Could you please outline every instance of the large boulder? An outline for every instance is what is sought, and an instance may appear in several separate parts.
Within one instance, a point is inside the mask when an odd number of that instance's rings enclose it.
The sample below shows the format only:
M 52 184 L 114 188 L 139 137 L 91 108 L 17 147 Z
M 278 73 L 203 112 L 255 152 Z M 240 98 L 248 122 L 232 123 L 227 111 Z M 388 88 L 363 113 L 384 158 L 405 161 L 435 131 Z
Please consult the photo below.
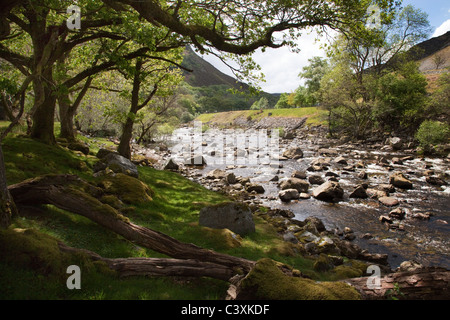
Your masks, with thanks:
M 290 159 L 299 159 L 303 157 L 303 152 L 300 147 L 294 147 L 289 149 L 288 149 L 283 153 L 283 157 Z
M 344 192 L 342 188 L 338 182 L 332 181 L 328 181 L 313 190 L 313 197 L 319 200 L 325 201 L 327 202 L 338 201 L 343 199 Z
M 309 187 L 309 183 L 306 181 L 301 179 L 295 178 L 290 178 L 286 180 L 281 182 L 280 185 L 281 190 L 296 189 L 299 193 L 306 192 L 308 191 Z
M 287 189 L 279 192 L 279 198 L 284 202 L 288 202 L 292 200 L 296 200 L 300 198 L 299 192 L 295 189 Z
M 115 173 L 122 173 L 133 177 L 138 178 L 138 173 L 137 166 L 132 162 L 128 159 L 116 153 L 112 152 L 104 156 L 99 162 L 94 165 L 94 171 L 97 172 L 106 169 L 107 167 Z
M 390 176 L 389 183 L 396 187 L 403 189 L 412 189 L 413 187 L 412 182 L 405 177 L 401 172 L 396 172 Z
M 403 144 L 403 142 L 401 138 L 397 137 L 393 137 L 389 139 L 389 145 L 395 150 L 400 150 L 402 148 Z
M 244 236 L 255 231 L 255 225 L 253 220 L 252 213 L 248 206 L 242 203 L 232 202 L 228 203 L 205 207 L 200 211 L 199 220 L 200 225 L 216 229 L 228 229 L 242 236 Z

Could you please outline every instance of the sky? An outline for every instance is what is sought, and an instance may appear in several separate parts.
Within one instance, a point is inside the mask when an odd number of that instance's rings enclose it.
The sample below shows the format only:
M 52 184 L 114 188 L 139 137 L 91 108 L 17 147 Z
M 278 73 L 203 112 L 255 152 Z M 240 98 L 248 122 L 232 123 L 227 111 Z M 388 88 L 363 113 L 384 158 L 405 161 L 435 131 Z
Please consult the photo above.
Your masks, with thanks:
M 315 41 L 316 38 L 314 34 L 305 34 L 299 40 L 300 53 L 292 53 L 288 48 L 268 49 L 263 53 L 258 50 L 253 56 L 254 60 L 262 67 L 261 71 L 265 76 L 265 82 L 258 83 L 263 91 L 271 93 L 293 92 L 298 86 L 304 83 L 298 76 L 304 66 L 308 65 L 308 59 L 317 56 L 325 56 L 324 51 L 320 48 L 320 44 Z M 430 38 L 444 34 L 450 30 L 450 1 L 446 0 L 403 0 L 403 6 L 411 4 L 416 8 L 420 9 L 428 14 L 430 23 L 434 31 Z M 211 55 L 202 57 L 213 65 L 226 74 L 232 75 L 229 69 L 219 60 Z

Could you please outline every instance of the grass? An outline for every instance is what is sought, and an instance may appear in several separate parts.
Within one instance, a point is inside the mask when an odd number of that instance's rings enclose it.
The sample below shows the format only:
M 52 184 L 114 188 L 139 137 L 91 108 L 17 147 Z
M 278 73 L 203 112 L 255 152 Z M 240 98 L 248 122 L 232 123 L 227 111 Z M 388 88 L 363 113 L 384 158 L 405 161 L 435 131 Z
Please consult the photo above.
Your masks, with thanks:
M 202 114 L 196 118 L 197 121 L 201 121 L 205 123 L 212 122 L 219 125 L 227 125 L 232 124 L 234 120 L 240 117 L 245 118 L 250 118 L 257 121 L 269 116 L 271 113 L 270 117 L 307 117 L 306 125 L 315 125 L 326 124 L 326 111 L 316 107 L 309 107 L 307 108 L 276 109 L 263 110 L 262 112 L 258 110 L 253 110 L 235 111 L 216 113 Z
M 39 254 L 33 249 L 19 245 L 11 246 L 12 237 L 19 237 L 17 230 L 33 230 L 40 235 L 17 243 L 29 242 L 43 250 L 52 250 L 46 237 L 61 241 L 70 246 L 87 249 L 109 258 L 128 257 L 162 257 L 162 254 L 137 246 L 124 238 L 84 217 L 67 212 L 50 205 L 38 207 L 25 208 L 15 217 L 8 231 L 13 231 L 9 237 L 0 239 L 0 252 L 2 256 L 0 263 L 0 299 L 153 299 L 175 300 L 192 299 L 224 299 L 228 283 L 212 279 L 202 278 L 189 279 L 140 277 L 122 279 L 98 266 L 78 257 L 64 258 L 74 260 L 83 265 L 82 290 L 67 290 L 65 282 L 67 278 L 65 260 L 38 258 L 54 256 Z M 220 231 L 198 226 L 199 210 L 205 206 L 230 201 L 226 196 L 210 191 L 174 172 L 156 170 L 150 167 L 138 167 L 140 179 L 153 191 L 152 200 L 144 203 L 133 203 L 125 205 L 126 216 L 135 223 L 169 235 L 181 241 L 221 252 L 254 260 L 269 258 L 285 263 L 316 278 L 324 277 L 313 271 L 313 262 L 296 253 L 295 245 L 284 242 L 278 235 L 274 227 L 255 214 L 256 232 L 243 238 L 240 246 L 230 245 L 227 241 L 226 234 Z M 107 140 L 78 137 L 90 146 L 91 153 L 87 156 L 59 146 L 49 146 L 23 136 L 19 130 L 2 141 L 8 183 L 12 184 L 44 174 L 75 174 L 93 183 L 98 181 L 93 177 L 92 167 L 97 160 L 94 154 L 101 148 L 109 144 Z M 60 271 L 48 273 L 42 271 L 42 265 L 51 266 Z M 35 257 L 25 260 L 15 260 L 20 256 Z

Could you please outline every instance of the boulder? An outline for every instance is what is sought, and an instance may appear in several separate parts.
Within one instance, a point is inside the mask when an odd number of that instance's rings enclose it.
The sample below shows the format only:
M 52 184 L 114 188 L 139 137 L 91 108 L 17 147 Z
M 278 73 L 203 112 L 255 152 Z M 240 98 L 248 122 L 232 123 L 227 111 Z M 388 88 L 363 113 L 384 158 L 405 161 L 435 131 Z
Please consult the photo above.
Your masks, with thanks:
M 227 174 L 228 173 L 223 170 L 217 169 L 210 171 L 206 176 L 207 179 L 223 179 L 225 178 Z
M 299 171 L 297 170 L 292 173 L 291 177 L 301 179 L 306 179 L 307 177 L 306 172 L 302 171 Z
M 427 176 L 426 178 L 426 182 L 432 185 L 439 186 L 447 185 L 447 183 L 442 179 L 438 177 L 434 176 Z
M 244 236 L 255 231 L 255 226 L 250 208 L 246 205 L 242 203 L 232 202 L 206 207 L 200 210 L 199 219 L 199 224 L 206 227 L 217 229 L 228 229 L 242 236 Z
M 368 198 L 368 195 L 365 188 L 364 187 L 360 185 L 361 186 L 356 187 L 354 191 L 351 193 L 349 197 L 352 198 L 359 198 L 363 199 Z
M 405 212 L 404 210 L 400 208 L 397 208 L 389 212 L 389 217 L 394 218 L 392 219 L 402 220 L 405 216 Z
M 172 170 L 177 171 L 179 169 L 179 165 L 171 158 L 171 160 L 170 158 L 164 167 L 164 170 Z
M 226 173 L 225 179 L 228 184 L 235 184 L 237 183 L 237 179 L 234 173 L 228 173 L 227 175 Z
M 403 142 L 401 138 L 397 137 L 394 137 L 389 139 L 389 145 L 395 150 L 400 150 L 402 148 L 403 144 Z
M 82 142 L 72 142 L 70 143 L 69 143 L 68 147 L 70 150 L 79 151 L 83 153 L 84 155 L 88 155 L 90 150 L 88 145 Z
M 259 194 L 263 194 L 265 191 L 264 187 L 260 185 L 252 183 L 248 184 L 247 183 L 246 188 L 245 186 L 247 192 L 252 192 L 254 191 Z
M 136 165 L 126 158 L 116 153 L 109 153 L 99 162 L 94 166 L 94 171 L 99 171 L 103 170 L 108 167 L 115 173 L 121 173 L 126 174 L 133 177 L 138 178 L 138 171 Z
M 338 182 L 331 181 L 327 181 L 315 189 L 313 191 L 313 197 L 319 200 L 325 201 L 329 202 L 343 199 L 344 192 L 342 188 Z
M 390 176 L 389 183 L 396 187 L 403 189 L 413 189 L 412 182 L 405 177 L 402 172 L 396 172 Z
M 296 189 L 299 193 L 303 192 L 307 192 L 309 188 L 309 183 L 306 181 L 301 179 L 295 178 L 290 178 L 286 180 L 281 182 L 280 185 L 281 190 L 294 189 Z
M 324 183 L 325 181 L 321 176 L 317 175 L 313 175 L 308 178 L 309 183 L 313 185 L 320 185 Z
M 335 160 L 334 158 L 334 162 L 345 165 L 347 165 L 347 161 L 346 160 L 343 156 L 341 156 L 337 157 Z
M 395 198 L 391 197 L 381 197 L 377 199 L 379 200 L 378 201 L 382 203 L 382 204 L 386 206 L 391 207 L 399 205 L 399 201 Z
M 279 192 L 279 198 L 284 202 L 288 202 L 292 200 L 296 200 L 299 199 L 299 192 L 295 189 L 287 189 Z
M 288 149 L 284 152 L 282 156 L 289 159 L 299 159 L 303 157 L 303 151 L 298 147 L 294 147 L 289 149 Z
M 103 148 L 99 149 L 99 150 L 96 155 L 97 158 L 102 159 L 111 153 L 115 153 L 117 152 L 106 149 Z

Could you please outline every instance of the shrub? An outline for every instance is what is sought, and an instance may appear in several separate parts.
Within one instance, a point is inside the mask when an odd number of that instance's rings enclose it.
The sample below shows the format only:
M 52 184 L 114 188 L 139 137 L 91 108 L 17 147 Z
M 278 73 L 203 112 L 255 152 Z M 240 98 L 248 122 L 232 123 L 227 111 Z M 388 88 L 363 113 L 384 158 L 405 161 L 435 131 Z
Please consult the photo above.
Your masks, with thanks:
M 421 125 L 418 130 L 416 134 L 416 138 L 419 142 L 421 147 L 425 149 L 425 150 L 429 150 L 431 146 L 447 142 L 450 136 L 450 126 L 447 124 L 438 121 L 426 120 Z

